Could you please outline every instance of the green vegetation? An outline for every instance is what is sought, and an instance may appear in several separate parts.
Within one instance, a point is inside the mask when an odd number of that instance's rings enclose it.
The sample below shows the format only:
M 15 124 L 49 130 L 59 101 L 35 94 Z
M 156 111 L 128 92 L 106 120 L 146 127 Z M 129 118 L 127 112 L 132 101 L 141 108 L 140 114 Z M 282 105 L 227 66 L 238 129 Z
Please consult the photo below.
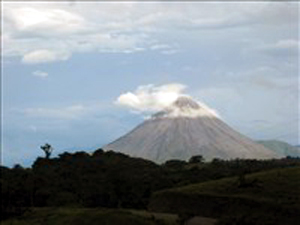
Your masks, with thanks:
M 161 191 L 154 194 L 150 203 L 150 209 L 157 211 L 170 212 L 180 214 L 188 214 L 222 218 L 218 224 L 299 224 L 300 202 L 300 167 L 294 168 L 277 169 L 271 171 L 239 176 L 238 177 L 228 178 L 177 188 Z
M 178 188 L 172 189 L 172 191 L 193 194 L 211 194 L 226 195 L 248 197 L 253 197 L 268 200 L 277 200 L 275 201 L 283 200 L 287 202 L 285 203 L 291 204 L 290 200 L 300 200 L 300 167 L 295 167 L 293 168 L 277 169 L 269 171 L 245 175 L 243 180 L 241 177 L 235 178 L 226 178 L 214 181 L 206 182 L 203 183 L 190 185 Z M 285 191 L 287 188 L 289 191 L 287 194 Z M 295 198 L 291 199 L 290 196 L 295 196 Z M 266 192 L 262 190 L 267 190 Z
M 21 217 L 8 220 L 2 222 L 1 225 L 55 225 L 69 225 L 67 224 L 76 225 L 112 225 L 116 224 L 129 225 L 176 225 L 177 217 L 173 215 L 166 216 L 163 214 L 152 214 L 145 212 L 140 211 L 136 212 L 137 211 L 132 212 L 128 210 L 98 209 L 70 208 L 36 208 L 29 212 L 26 213 Z
M 170 160 L 161 165 L 139 158 L 133 158 L 123 154 L 99 149 L 92 154 L 84 152 L 64 153 L 55 158 L 46 157 L 36 159 L 31 168 L 24 168 L 18 164 L 14 168 L 0 167 L 1 176 L 0 180 L 1 194 L 1 221 L 17 217 L 21 221 L 30 221 L 31 215 L 38 220 L 49 219 L 50 223 L 55 215 L 59 216 L 59 221 L 66 221 L 65 224 L 76 224 L 71 221 L 72 217 L 80 221 L 79 217 L 85 218 L 85 213 L 95 213 L 94 216 L 106 218 L 121 210 L 120 215 L 126 217 L 125 221 L 140 216 L 141 211 L 132 211 L 149 209 L 160 212 L 170 212 L 178 215 L 178 223 L 182 224 L 195 215 L 216 218 L 222 217 L 222 221 L 227 221 L 223 217 L 226 214 L 242 218 L 237 220 L 246 222 L 243 218 L 252 218 L 252 214 L 256 219 L 258 211 L 270 214 L 276 211 L 276 215 L 282 216 L 287 212 L 290 223 L 299 208 L 298 187 L 300 183 L 293 178 L 299 176 L 300 159 L 291 157 L 273 160 L 225 160 L 215 159 L 208 163 L 200 156 L 194 156 L 188 162 L 179 160 Z M 72 214 L 68 219 L 68 207 L 73 212 L 78 212 L 78 217 Z M 151 215 L 144 224 L 152 224 Z M 98 210 L 104 207 L 108 210 Z M 113 215 L 112 219 L 118 219 Z M 155 220 L 156 225 L 160 223 Z M 264 171 L 263 173 L 252 174 Z M 31 220 L 30 224 L 35 224 Z

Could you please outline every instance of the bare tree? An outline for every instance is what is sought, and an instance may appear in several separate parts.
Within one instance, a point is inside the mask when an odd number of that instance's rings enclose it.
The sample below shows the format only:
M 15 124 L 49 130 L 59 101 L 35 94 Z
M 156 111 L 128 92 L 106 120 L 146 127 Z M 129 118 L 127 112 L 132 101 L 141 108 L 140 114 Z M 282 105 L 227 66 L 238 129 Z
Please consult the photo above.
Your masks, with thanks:
M 46 144 L 40 147 L 45 153 L 46 158 L 49 159 L 50 156 L 53 150 L 53 148 L 50 144 L 46 143 Z

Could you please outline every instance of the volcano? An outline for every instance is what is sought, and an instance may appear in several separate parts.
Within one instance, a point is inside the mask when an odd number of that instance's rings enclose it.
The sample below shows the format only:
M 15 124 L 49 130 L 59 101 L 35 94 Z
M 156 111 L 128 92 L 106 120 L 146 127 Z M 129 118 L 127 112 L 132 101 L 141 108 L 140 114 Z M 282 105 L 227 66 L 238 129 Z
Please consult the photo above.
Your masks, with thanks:
M 162 111 L 155 114 L 149 119 L 146 120 L 131 131 L 113 142 L 103 147 L 104 150 L 112 150 L 124 153 L 134 157 L 139 157 L 151 160 L 160 163 L 173 159 L 187 160 L 194 155 L 201 155 L 207 160 L 212 160 L 213 158 L 228 159 L 240 158 L 263 159 L 275 158 L 278 156 L 275 153 L 236 131 L 221 120 L 215 112 L 204 105 L 195 101 L 190 96 L 181 96 L 167 108 Z

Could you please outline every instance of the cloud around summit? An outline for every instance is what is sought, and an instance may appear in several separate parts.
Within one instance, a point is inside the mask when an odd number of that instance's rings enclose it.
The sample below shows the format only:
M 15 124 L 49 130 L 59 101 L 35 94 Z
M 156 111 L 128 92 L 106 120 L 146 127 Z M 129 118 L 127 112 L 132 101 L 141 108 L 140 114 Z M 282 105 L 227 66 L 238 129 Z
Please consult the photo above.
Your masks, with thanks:
M 179 97 L 184 96 L 189 98 L 193 101 L 197 102 L 201 108 L 201 110 L 195 110 L 198 112 L 193 112 L 192 114 L 197 116 L 200 112 L 201 115 L 208 114 L 212 116 L 220 117 L 217 111 L 209 107 L 204 103 L 197 100 L 193 99 L 193 97 L 185 93 L 187 86 L 183 84 L 177 83 L 170 83 L 159 86 L 156 86 L 152 84 L 138 86 L 136 90 L 132 92 L 127 92 L 119 96 L 115 102 L 118 105 L 127 107 L 131 109 L 135 112 L 142 113 L 152 113 L 164 110 L 172 105 Z
M 161 110 L 170 105 L 181 95 L 183 95 L 183 91 L 187 88 L 185 85 L 177 83 L 170 83 L 172 84 L 167 84 L 159 86 L 156 86 L 152 84 L 144 85 L 139 86 L 135 91 L 131 92 L 127 92 L 119 96 L 115 103 L 122 106 L 128 107 L 136 111 L 141 112 L 155 112 Z

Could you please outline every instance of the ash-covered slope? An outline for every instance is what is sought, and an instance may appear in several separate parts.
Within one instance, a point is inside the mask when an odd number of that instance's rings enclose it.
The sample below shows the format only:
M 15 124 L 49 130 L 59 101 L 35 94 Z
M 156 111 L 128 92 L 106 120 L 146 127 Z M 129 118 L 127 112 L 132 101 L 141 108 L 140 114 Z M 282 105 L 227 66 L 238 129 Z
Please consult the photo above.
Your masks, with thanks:
M 130 132 L 113 142 L 103 147 L 106 150 L 112 150 L 122 152 L 132 156 L 145 158 L 160 163 L 170 159 L 177 159 L 186 160 L 195 155 L 202 155 L 206 160 L 210 160 L 214 158 L 228 159 L 237 158 L 254 158 L 258 159 L 271 158 L 275 158 L 276 154 L 270 150 L 235 131 L 217 117 L 216 113 L 203 105 L 200 105 L 189 97 L 183 96 L 177 99 L 172 105 L 163 111 L 156 114 L 138 126 Z

